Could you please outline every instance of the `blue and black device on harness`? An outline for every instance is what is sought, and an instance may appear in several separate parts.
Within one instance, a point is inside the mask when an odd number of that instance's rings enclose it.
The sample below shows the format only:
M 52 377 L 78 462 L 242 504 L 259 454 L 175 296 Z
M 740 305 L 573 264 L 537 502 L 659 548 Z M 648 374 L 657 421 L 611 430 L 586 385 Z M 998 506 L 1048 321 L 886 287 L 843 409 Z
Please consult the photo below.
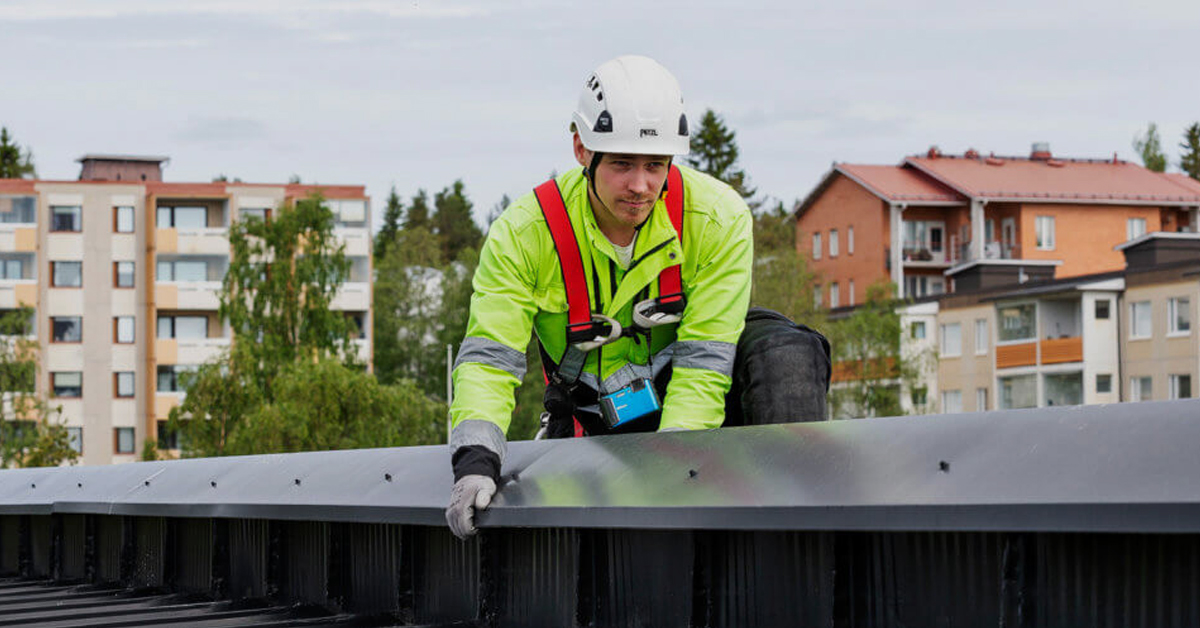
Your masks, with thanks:
M 663 269 L 659 275 L 659 297 L 637 303 L 634 307 L 634 329 L 625 331 L 617 320 L 592 312 L 588 284 L 578 243 L 557 182 L 552 179 L 535 188 L 535 194 L 552 236 L 560 262 L 568 304 L 568 322 L 566 330 L 566 350 L 556 365 L 542 349 L 547 387 L 544 402 L 543 426 L 551 437 L 578 436 L 629 429 L 662 409 L 653 379 L 639 378 L 617 391 L 599 395 L 600 423 L 582 418 L 576 411 L 578 381 L 588 353 L 630 332 L 645 332 L 651 326 L 678 322 L 686 306 L 686 298 L 682 290 L 681 266 L 677 264 Z M 665 206 L 677 236 L 682 241 L 684 190 L 682 174 L 673 164 L 668 171 Z

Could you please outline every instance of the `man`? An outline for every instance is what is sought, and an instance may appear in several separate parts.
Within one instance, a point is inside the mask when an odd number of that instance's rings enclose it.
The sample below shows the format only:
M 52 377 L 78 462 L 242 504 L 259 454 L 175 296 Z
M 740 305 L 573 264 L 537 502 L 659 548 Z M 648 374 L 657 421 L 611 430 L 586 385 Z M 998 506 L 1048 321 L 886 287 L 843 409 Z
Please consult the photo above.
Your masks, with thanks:
M 647 57 L 624 56 L 602 64 L 586 82 L 571 124 L 574 156 L 580 165 L 513 203 L 491 226 L 475 276 L 469 324 L 453 373 L 455 391 L 451 445 L 455 482 L 446 516 L 452 531 L 462 539 L 475 533 L 474 512 L 487 508 L 496 491 L 516 389 L 525 373 L 525 350 L 533 330 L 539 336 L 550 381 L 547 397 L 552 432 L 618 433 L 627 431 L 711 429 L 723 423 L 736 346 L 748 308 L 752 254 L 752 219 L 746 204 L 731 187 L 707 175 L 672 164 L 672 157 L 689 153 L 688 126 L 677 81 L 665 68 Z

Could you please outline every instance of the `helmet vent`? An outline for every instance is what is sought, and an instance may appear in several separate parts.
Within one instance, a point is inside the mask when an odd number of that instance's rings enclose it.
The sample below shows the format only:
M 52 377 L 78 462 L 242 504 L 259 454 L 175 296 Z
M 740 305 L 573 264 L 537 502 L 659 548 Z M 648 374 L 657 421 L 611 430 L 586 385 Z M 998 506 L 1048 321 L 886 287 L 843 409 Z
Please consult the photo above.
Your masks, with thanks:
M 689 135 L 689 130 L 687 121 L 685 113 L 680 115 L 679 121 L 678 134 L 685 137 Z
M 612 117 L 608 110 L 604 110 L 597 118 L 596 122 L 593 129 L 593 132 L 600 133 L 608 133 L 613 131 L 612 121 Z

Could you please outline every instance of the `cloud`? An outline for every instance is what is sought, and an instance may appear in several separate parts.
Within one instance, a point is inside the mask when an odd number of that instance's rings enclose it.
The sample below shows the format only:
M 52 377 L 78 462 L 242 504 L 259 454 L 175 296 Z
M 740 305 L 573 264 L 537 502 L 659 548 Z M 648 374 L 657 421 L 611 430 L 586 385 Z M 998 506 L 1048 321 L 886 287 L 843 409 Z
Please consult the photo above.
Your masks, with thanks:
M 51 3 L 40 0 L 14 0 L 0 5 L 0 21 L 40 21 L 106 19 L 157 16 L 192 16 L 201 15 L 239 17 L 253 16 L 263 18 L 285 27 L 308 27 L 316 20 L 333 16 L 349 16 L 358 15 L 393 18 L 468 18 L 488 16 L 500 11 L 492 3 L 460 4 L 449 6 L 442 2 L 411 0 L 403 2 L 375 0 L 350 0 L 339 2 L 328 2 L 320 0 L 247 0 L 241 1 L 219 0 L 181 2 L 164 0 L 108 0 L 102 4 L 91 0 L 68 0 Z
M 225 147 L 243 146 L 267 138 L 268 132 L 266 124 L 260 120 L 243 117 L 194 117 L 189 119 L 181 130 L 175 134 L 175 138 L 183 143 L 217 145 Z

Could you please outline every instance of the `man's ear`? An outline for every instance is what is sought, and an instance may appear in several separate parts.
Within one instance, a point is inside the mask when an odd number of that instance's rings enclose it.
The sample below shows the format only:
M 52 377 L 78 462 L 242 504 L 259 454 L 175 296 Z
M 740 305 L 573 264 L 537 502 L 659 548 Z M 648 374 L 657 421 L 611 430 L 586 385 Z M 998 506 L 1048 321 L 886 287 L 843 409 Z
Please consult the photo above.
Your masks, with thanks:
M 573 136 L 573 151 L 577 161 L 580 165 L 586 168 L 589 167 L 592 159 L 592 152 L 585 148 L 578 133 L 574 133 Z

